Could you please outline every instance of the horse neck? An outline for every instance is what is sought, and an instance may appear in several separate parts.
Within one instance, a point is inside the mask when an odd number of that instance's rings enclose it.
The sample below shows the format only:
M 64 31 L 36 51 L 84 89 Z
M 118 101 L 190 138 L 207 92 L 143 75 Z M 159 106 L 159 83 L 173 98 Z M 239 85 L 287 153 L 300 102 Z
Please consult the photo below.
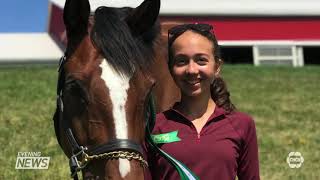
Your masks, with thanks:
M 156 45 L 155 50 L 156 48 L 155 60 L 150 69 L 152 75 L 155 79 L 156 81 L 156 85 L 153 90 L 154 98 L 155 96 L 156 110 L 157 112 L 161 112 L 170 108 L 176 102 L 180 100 L 180 91 L 178 87 L 176 85 L 170 73 L 168 66 L 168 58 L 167 41 L 167 37 L 166 33 L 162 32 L 161 38 L 159 42 L 161 42 Z

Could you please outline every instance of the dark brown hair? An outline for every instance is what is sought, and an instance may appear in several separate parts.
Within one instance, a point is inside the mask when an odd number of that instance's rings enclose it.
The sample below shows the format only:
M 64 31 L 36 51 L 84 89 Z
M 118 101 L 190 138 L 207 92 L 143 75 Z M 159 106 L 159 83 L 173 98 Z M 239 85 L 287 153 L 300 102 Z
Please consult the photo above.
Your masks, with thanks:
M 179 25 L 172 28 L 168 31 L 168 51 L 169 59 L 168 63 L 170 71 L 173 65 L 173 52 L 172 45 L 175 40 L 186 31 L 191 31 L 201 35 L 205 37 L 210 41 L 211 41 L 213 46 L 213 52 L 215 61 L 218 65 L 222 65 L 222 61 L 221 56 L 220 47 L 214 34 L 212 26 L 208 24 L 181 24 L 183 25 Z M 212 98 L 218 107 L 222 107 L 227 113 L 230 113 L 236 109 L 230 98 L 230 94 L 227 88 L 227 86 L 224 80 L 219 76 L 220 77 L 216 77 L 211 85 L 210 89 Z

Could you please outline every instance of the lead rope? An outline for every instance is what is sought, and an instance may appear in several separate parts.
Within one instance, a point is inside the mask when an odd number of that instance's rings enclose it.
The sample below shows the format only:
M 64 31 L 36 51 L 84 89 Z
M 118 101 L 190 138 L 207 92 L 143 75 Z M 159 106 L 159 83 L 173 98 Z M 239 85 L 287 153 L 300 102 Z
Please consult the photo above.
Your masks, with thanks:
M 200 180 L 200 178 L 196 176 L 193 172 L 182 163 L 171 156 L 159 148 L 156 144 L 151 137 L 151 129 L 153 129 L 155 122 L 156 114 L 154 102 L 153 97 L 151 94 L 150 100 L 148 104 L 149 114 L 149 118 L 147 118 L 146 135 L 147 142 L 148 142 L 152 149 L 156 150 L 159 154 L 167 160 L 178 172 L 180 176 L 181 180 Z

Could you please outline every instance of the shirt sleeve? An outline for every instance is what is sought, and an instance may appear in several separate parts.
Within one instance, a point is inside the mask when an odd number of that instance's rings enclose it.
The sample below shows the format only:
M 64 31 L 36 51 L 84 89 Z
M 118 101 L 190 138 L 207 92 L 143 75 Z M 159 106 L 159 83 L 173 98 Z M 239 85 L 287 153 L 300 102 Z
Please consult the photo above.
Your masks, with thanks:
M 255 125 L 254 121 L 250 118 L 247 122 L 247 126 L 244 131 L 243 138 L 243 144 L 240 153 L 238 168 L 238 174 L 237 172 L 238 178 L 240 180 L 260 180 L 259 173 L 259 166 L 258 149 L 257 138 Z

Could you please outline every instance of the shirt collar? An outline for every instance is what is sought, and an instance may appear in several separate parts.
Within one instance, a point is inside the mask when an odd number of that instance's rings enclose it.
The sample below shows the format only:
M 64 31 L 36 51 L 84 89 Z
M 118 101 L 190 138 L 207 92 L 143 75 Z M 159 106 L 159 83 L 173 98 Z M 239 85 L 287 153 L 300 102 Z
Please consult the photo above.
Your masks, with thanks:
M 225 118 L 225 114 L 226 114 L 225 110 L 221 107 L 218 107 L 216 104 L 214 111 L 209 118 L 207 122 L 207 123 L 213 121 L 218 121 Z M 190 119 L 174 107 L 176 107 L 178 103 L 177 101 L 171 109 L 169 109 L 170 113 L 171 114 L 176 117 L 176 115 L 178 115 L 182 117 L 184 119 L 191 123 L 191 119 Z M 175 119 L 170 118 L 170 119 L 175 120 Z

